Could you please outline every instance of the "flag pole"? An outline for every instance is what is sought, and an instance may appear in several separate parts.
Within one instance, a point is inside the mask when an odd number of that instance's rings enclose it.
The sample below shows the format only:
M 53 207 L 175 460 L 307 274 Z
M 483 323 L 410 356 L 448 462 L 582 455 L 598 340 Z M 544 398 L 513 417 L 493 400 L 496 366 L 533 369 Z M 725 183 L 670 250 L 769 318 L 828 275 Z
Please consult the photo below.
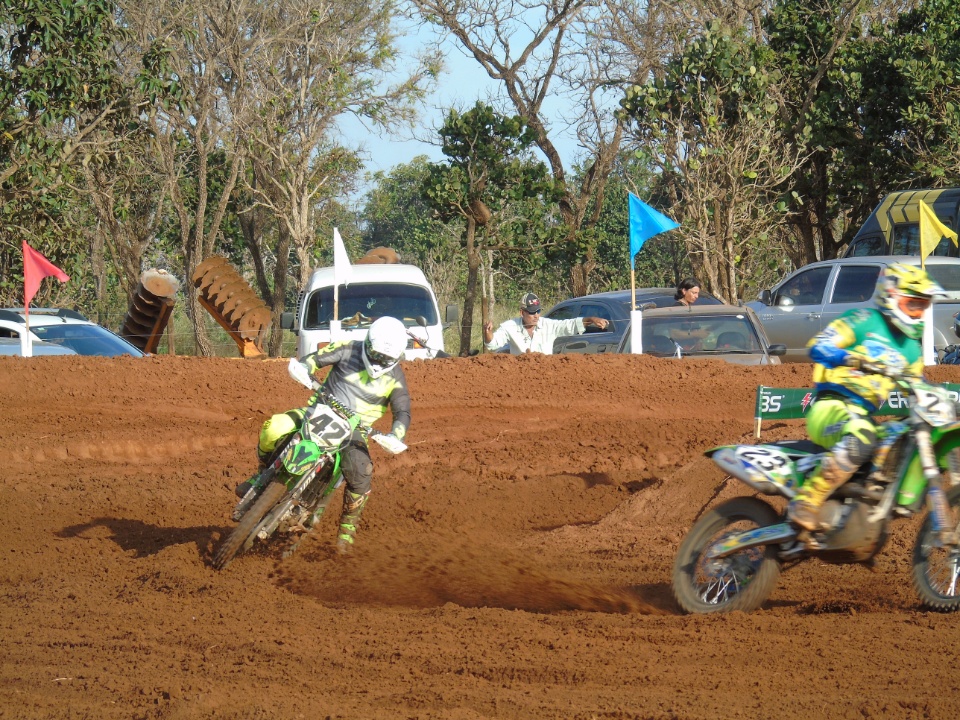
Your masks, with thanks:
M 642 354 L 642 310 L 636 309 L 635 270 L 635 257 L 648 238 L 680 226 L 677 222 L 657 211 L 643 202 L 631 192 L 628 197 L 629 238 L 631 270 L 631 353 Z
M 958 235 L 956 231 L 950 229 L 941 222 L 932 208 L 922 200 L 918 200 L 921 268 L 925 270 L 925 260 L 927 256 L 934 252 L 944 237 L 949 238 L 957 247 L 958 243 Z M 923 361 L 925 365 L 934 365 L 937 361 L 937 354 L 934 346 L 933 327 L 933 304 L 924 311 L 924 328 L 921 340 Z M 937 302 L 935 297 L 933 303 Z
M 339 286 L 335 284 L 334 287 L 334 302 L 333 317 L 330 323 L 331 342 L 338 341 L 341 329 L 341 324 L 339 316 Z
M 29 312 L 29 300 L 28 301 L 25 295 L 25 329 L 22 339 L 21 337 L 21 354 L 25 357 L 32 357 L 32 342 L 30 329 Z
M 636 308 L 635 267 L 634 268 L 635 255 L 631 257 L 631 310 L 630 314 L 631 320 L 631 335 L 630 352 L 633 354 L 642 354 L 642 312 Z

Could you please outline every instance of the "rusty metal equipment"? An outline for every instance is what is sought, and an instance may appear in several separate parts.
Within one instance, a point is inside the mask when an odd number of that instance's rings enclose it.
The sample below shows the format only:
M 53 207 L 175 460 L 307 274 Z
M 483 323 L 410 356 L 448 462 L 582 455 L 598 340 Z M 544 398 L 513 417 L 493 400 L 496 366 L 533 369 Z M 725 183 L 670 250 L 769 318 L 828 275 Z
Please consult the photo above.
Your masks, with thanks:
M 172 314 L 175 302 L 174 297 L 181 284 L 174 276 L 163 270 L 151 269 L 143 272 L 121 328 L 120 335 L 126 339 L 145 353 L 155 353 L 163 333 Z
M 199 263 L 193 275 L 193 282 L 198 291 L 198 301 L 237 343 L 241 356 L 245 358 L 260 358 L 265 356 L 264 342 L 271 319 L 271 311 L 223 256 L 212 256 Z
M 357 260 L 355 264 L 395 264 L 400 262 L 400 257 L 393 249 L 384 247 L 378 247 L 370 250 L 362 257 Z

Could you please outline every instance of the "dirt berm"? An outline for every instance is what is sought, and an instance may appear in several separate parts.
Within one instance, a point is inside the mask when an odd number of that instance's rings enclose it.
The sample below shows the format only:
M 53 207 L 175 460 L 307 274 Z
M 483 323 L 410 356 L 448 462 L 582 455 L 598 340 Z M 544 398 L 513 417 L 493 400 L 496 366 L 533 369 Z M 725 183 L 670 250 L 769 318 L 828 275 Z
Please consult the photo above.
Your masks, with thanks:
M 409 453 L 391 458 L 375 447 L 376 480 L 353 557 L 343 560 L 332 553 L 337 513 L 329 513 L 296 555 L 284 561 L 276 549 L 241 557 L 220 573 L 210 567 L 211 550 L 232 526 L 233 487 L 253 470 L 256 432 L 267 415 L 302 404 L 308 393 L 287 378 L 284 362 L 193 358 L 0 358 L 0 718 L 284 719 L 301 718 L 399 719 L 856 718 L 960 718 L 960 616 L 922 612 L 909 584 L 910 556 L 917 521 L 901 521 L 873 568 L 807 562 L 786 570 L 772 599 L 759 612 L 718 617 L 680 616 L 668 588 L 677 543 L 706 505 L 747 489 L 724 478 L 701 453 L 711 446 L 750 438 L 756 385 L 806 386 L 810 365 L 747 369 L 719 362 L 659 360 L 648 357 L 486 356 L 406 364 L 414 404 Z M 801 436 L 802 424 L 773 423 L 764 437 Z M 960 367 L 934 368 L 932 378 L 960 382 Z

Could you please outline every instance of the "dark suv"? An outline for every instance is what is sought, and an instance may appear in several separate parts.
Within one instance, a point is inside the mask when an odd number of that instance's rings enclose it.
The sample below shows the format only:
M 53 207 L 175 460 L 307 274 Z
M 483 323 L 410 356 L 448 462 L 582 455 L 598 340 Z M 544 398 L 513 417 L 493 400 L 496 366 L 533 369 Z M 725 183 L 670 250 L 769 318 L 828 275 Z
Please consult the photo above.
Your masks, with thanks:
M 587 328 L 583 335 L 560 337 L 554 343 L 554 353 L 616 353 L 622 339 L 630 323 L 631 293 L 629 289 L 592 294 L 562 301 L 552 307 L 544 316 L 548 318 L 560 320 L 578 317 L 598 317 L 610 321 L 607 329 Z M 675 304 L 675 288 L 641 288 L 636 290 L 636 305 L 638 309 L 651 303 L 657 307 L 669 307 Z M 702 289 L 696 305 L 720 305 L 720 301 Z

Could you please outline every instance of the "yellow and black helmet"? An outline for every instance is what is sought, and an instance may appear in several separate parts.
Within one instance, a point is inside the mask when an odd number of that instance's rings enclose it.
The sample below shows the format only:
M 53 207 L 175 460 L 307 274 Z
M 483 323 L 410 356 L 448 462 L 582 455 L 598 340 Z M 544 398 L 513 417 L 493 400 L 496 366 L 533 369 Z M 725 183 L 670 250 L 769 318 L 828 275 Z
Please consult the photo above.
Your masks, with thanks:
M 929 306 L 934 296 L 946 294 L 939 284 L 932 280 L 922 267 L 897 263 L 888 266 L 880 273 L 874 297 L 878 309 L 898 328 L 905 334 L 914 339 L 920 339 L 923 332 L 923 313 Z

